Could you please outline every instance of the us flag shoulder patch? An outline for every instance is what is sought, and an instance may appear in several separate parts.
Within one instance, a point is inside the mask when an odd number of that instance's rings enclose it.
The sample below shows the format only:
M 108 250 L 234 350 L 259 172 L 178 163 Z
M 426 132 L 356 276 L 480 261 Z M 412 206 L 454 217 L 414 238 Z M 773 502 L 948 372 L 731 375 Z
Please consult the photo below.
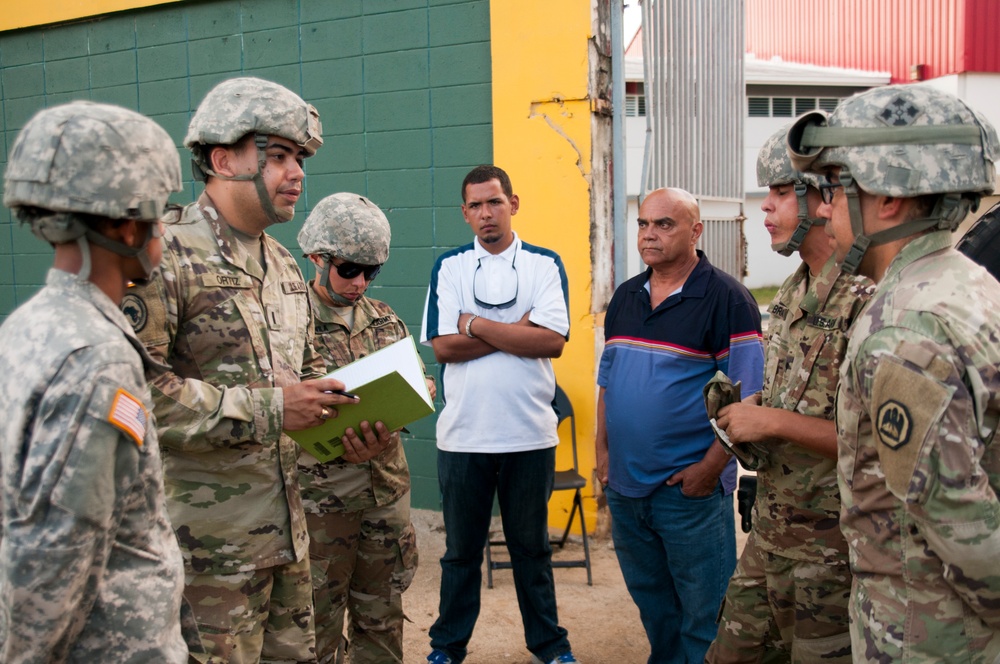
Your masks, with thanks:
M 131 437 L 138 446 L 142 447 L 148 419 L 147 412 L 141 401 L 120 387 L 116 392 L 108 417 L 109 422 Z

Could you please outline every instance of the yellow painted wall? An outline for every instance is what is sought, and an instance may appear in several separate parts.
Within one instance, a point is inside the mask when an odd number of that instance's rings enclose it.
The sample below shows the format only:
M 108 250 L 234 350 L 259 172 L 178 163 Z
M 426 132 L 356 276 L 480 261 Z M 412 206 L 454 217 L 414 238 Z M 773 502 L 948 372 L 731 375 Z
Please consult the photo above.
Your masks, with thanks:
M 74 20 L 86 17 L 180 1 L 181 0 L 45 0 L 41 2 L 33 2 L 26 0 L 4 0 L 0 5 L 0 31 L 8 30 Z
M 591 116 L 588 95 L 588 40 L 591 34 L 591 3 L 578 0 L 494 0 L 490 3 L 493 95 L 494 163 L 508 172 L 520 201 L 520 211 L 514 219 L 514 228 L 524 240 L 557 251 L 565 264 L 570 286 L 570 339 L 561 358 L 555 361 L 556 378 L 567 393 L 576 411 L 580 473 L 589 481 L 584 495 L 589 527 L 593 525 L 595 509 L 590 482 L 594 465 L 593 434 L 595 427 L 595 319 L 591 312 L 590 199 L 591 149 Z M 571 491 L 555 494 L 550 505 L 550 524 L 556 526 L 564 525 L 571 505 Z M 572 465 L 567 424 L 561 430 L 562 443 L 557 453 L 557 469 Z

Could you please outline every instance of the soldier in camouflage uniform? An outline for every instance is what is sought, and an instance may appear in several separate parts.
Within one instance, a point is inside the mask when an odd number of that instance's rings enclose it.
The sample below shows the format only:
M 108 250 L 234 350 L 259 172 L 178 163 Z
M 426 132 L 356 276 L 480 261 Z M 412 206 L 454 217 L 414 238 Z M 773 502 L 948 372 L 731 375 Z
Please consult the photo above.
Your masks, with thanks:
M 157 434 L 149 419 L 151 400 L 142 367 L 152 362 L 118 308 L 130 279 L 146 279 L 161 258 L 159 217 L 170 193 L 181 188 L 179 161 L 172 140 L 157 124 L 132 111 L 109 105 L 77 102 L 42 110 L 25 125 L 14 144 L 5 174 L 4 204 L 40 238 L 55 246 L 55 258 L 44 289 L 10 315 L 0 330 L 0 397 L 5 416 L 0 424 L 2 539 L 0 546 L 0 662 L 187 662 L 188 651 L 181 629 L 183 573 L 182 557 L 166 514 Z
M 346 611 L 349 616 L 348 635 L 350 657 L 352 664 L 402 662 L 403 615 L 401 593 L 408 588 L 417 567 L 416 537 L 410 519 L 410 479 L 405 455 L 398 433 L 392 433 L 392 444 L 379 456 L 359 465 L 340 459 L 322 464 L 305 452 L 299 456 L 300 480 L 310 539 L 318 657 L 321 664 L 334 661 L 342 642 Z M 357 194 L 341 193 L 324 198 L 311 212 L 298 235 L 298 244 L 318 270 L 309 292 L 316 333 L 316 348 L 331 369 L 341 367 L 410 335 L 405 324 L 386 303 L 366 297 L 365 292 L 389 256 L 390 226 L 383 212 L 369 200 Z M 434 381 L 428 378 L 428 388 L 434 397 Z
M 290 220 L 303 185 L 302 162 L 322 145 L 316 109 L 280 85 L 254 78 L 236 78 L 221 83 L 210 91 L 192 118 L 184 143 L 194 154 L 195 175 L 206 180 L 204 194 L 183 210 L 182 224 L 166 234 L 164 258 L 158 276 L 124 303 L 136 331 L 153 357 L 170 367 L 148 372 L 163 451 L 168 509 L 185 557 L 186 591 L 213 662 L 315 661 L 308 540 L 297 475 L 298 446 L 282 431 L 316 427 L 347 399 L 330 391 L 344 388 L 338 380 L 316 379 L 325 373 L 324 361 L 311 348 L 312 327 L 305 282 L 291 254 L 263 231 L 272 224 Z M 366 443 L 377 449 L 379 434 L 369 428 L 347 454 L 364 454 Z
M 837 398 L 838 476 L 842 498 L 841 526 L 848 541 L 854 581 L 850 606 L 853 656 L 857 662 L 1000 662 L 1000 450 L 995 436 L 1000 410 L 1000 285 L 985 270 L 952 248 L 950 233 L 984 194 L 993 190 L 999 146 L 995 129 L 958 98 L 925 85 L 903 85 L 875 89 L 844 101 L 829 118 L 815 113 L 801 117 L 789 132 L 789 150 L 797 167 L 824 174 L 824 212 L 844 271 L 856 270 L 877 282 L 876 291 L 852 328 Z
M 786 126 L 770 137 L 757 156 L 757 182 L 770 190 L 762 205 L 773 249 L 786 256 L 797 250 L 803 262 L 785 282 L 770 305 L 763 392 L 720 410 L 718 421 L 733 443 L 753 443 L 761 458 L 754 459 L 758 482 L 752 530 L 725 596 L 718 634 L 708 653 L 706 662 L 851 662 L 848 608 L 851 582 L 846 542 L 839 528 L 840 499 L 836 481 L 837 438 L 834 417 L 834 400 L 849 327 L 874 288 L 867 278 L 843 274 L 833 258 L 833 244 L 816 212 L 822 203 L 817 176 L 794 171 L 786 151 Z

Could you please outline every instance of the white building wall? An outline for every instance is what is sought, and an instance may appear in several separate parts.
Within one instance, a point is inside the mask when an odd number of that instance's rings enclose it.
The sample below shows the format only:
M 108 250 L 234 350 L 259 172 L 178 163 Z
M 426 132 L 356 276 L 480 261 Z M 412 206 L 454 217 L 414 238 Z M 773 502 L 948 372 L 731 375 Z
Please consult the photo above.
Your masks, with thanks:
M 764 227 L 765 216 L 760 207 L 767 192 L 767 188 L 757 186 L 756 163 L 758 152 L 766 140 L 774 133 L 791 122 L 791 118 L 770 118 L 746 117 L 745 125 L 744 168 L 746 201 L 744 211 L 745 218 L 744 231 L 747 242 L 747 274 L 743 283 L 749 288 L 780 285 L 797 267 L 800 261 L 797 255 L 786 257 L 772 251 L 770 247 L 770 237 Z
M 976 110 L 984 115 L 995 127 L 1000 128 L 1000 73 L 965 73 L 945 76 L 923 82 L 944 91 L 952 93 L 961 98 Z

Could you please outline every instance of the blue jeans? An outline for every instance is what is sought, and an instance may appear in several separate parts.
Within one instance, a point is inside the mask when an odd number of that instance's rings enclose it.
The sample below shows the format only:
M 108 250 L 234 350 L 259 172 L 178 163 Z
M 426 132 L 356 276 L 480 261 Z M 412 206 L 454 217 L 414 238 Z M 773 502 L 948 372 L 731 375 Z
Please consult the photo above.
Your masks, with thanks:
M 612 517 L 612 534 L 623 577 L 640 614 L 651 648 L 649 664 L 672 663 L 701 663 L 717 631 L 716 619 L 731 575 L 735 567 L 735 530 L 732 494 L 724 495 L 721 485 L 710 496 L 690 498 L 682 494 L 680 485 L 668 486 L 664 484 L 647 497 L 627 498 L 609 488 L 605 492 Z
M 495 493 L 499 501 L 504 533 L 512 564 L 514 582 L 528 649 L 543 661 L 547 662 L 570 649 L 566 631 L 558 623 L 548 530 L 547 507 L 553 484 L 555 447 L 542 450 L 501 454 L 438 452 L 438 472 L 446 534 L 446 551 L 441 561 L 442 572 L 438 618 L 430 629 L 431 647 L 446 652 L 456 663 L 463 662 L 480 609 L 483 559 Z

